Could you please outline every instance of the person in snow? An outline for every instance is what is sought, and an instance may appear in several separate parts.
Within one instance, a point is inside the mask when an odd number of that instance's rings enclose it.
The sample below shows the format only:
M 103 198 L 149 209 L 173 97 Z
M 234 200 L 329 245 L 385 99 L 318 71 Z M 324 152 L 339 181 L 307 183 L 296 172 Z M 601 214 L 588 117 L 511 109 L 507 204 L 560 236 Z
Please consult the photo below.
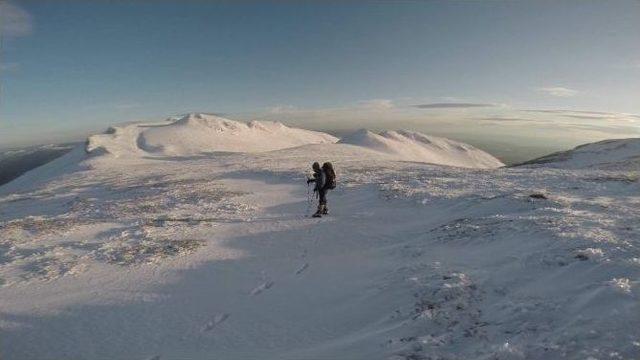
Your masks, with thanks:
M 313 217 L 319 217 L 328 214 L 327 200 L 326 197 L 328 191 L 335 188 L 335 173 L 332 164 L 328 162 L 324 163 L 321 169 L 319 162 L 314 162 L 312 166 L 314 172 L 313 177 L 307 180 L 307 184 L 311 183 L 315 183 L 314 191 L 319 199 L 319 202 L 317 210 L 313 215 Z

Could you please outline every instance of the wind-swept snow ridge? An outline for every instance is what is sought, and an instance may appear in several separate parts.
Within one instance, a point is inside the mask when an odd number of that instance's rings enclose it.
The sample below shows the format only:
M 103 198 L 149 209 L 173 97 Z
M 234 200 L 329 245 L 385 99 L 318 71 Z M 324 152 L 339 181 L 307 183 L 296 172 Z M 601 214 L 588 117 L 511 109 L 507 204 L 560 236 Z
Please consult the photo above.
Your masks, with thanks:
M 146 124 L 136 124 L 111 128 L 105 134 L 92 136 L 88 139 L 87 152 L 92 153 L 106 152 L 116 156 L 148 154 L 179 156 L 185 156 L 215 152 L 234 152 L 251 153 L 275 150 L 310 144 L 335 143 L 338 139 L 328 134 L 314 131 L 288 127 L 279 122 L 259 121 L 252 121 L 247 123 L 231 120 L 214 115 L 198 113 L 191 113 L 177 119 L 169 119 L 165 122 Z
M 558 152 L 520 164 L 521 165 L 538 165 L 549 167 L 577 169 L 588 168 L 596 168 L 613 170 L 618 169 L 625 170 L 640 169 L 640 138 L 631 138 L 627 139 L 622 139 L 606 140 L 598 142 L 581 145 L 573 149 L 566 151 Z
M 392 131 L 385 131 L 379 134 L 363 129 L 341 139 L 339 143 L 359 146 L 383 153 L 391 156 L 397 160 L 412 161 L 452 166 L 474 168 L 495 168 L 505 166 L 500 160 L 485 152 L 470 145 L 444 138 L 430 136 L 417 132 L 404 130 Z

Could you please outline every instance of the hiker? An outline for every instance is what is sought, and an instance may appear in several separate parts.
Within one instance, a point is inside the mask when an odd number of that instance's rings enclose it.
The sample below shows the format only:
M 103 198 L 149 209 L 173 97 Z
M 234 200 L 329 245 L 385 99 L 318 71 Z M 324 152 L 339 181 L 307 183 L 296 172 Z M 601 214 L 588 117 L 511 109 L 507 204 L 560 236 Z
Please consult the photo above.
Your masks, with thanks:
M 320 217 L 328 214 L 327 200 L 326 197 L 328 190 L 335 188 L 336 184 L 335 173 L 332 164 L 326 161 L 321 168 L 318 162 L 314 162 L 312 166 L 314 172 L 313 177 L 307 180 L 307 184 L 313 182 L 315 183 L 314 192 L 316 192 L 319 199 L 319 202 L 317 210 L 313 215 L 313 217 Z

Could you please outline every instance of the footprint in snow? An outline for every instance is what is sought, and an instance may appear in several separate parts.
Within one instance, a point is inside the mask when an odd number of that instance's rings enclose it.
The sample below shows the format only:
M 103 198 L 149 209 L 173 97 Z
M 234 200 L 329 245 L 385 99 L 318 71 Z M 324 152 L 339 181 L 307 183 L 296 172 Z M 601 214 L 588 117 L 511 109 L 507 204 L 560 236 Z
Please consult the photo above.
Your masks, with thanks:
M 206 332 L 212 330 L 227 319 L 228 319 L 229 315 L 228 313 L 220 313 L 222 314 L 217 314 L 204 324 L 201 330 L 202 332 Z
M 309 264 L 308 263 L 304 263 L 298 270 L 296 270 L 295 274 L 298 275 L 305 271 L 309 266 Z
M 268 281 L 264 283 L 253 289 L 250 294 L 251 296 L 255 296 L 261 293 L 265 290 L 270 289 L 274 284 L 274 282 L 272 281 Z

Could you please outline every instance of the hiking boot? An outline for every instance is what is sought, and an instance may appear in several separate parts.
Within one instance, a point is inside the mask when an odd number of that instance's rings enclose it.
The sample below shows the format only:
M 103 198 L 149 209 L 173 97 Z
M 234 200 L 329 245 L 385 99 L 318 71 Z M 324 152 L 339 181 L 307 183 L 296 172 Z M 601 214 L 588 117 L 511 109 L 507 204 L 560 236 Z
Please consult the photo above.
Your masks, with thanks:
M 322 216 L 323 212 L 324 205 L 318 205 L 317 211 L 311 216 L 317 218 Z
M 328 215 L 329 211 L 328 213 L 328 207 L 325 205 L 324 204 L 322 211 L 322 215 Z

